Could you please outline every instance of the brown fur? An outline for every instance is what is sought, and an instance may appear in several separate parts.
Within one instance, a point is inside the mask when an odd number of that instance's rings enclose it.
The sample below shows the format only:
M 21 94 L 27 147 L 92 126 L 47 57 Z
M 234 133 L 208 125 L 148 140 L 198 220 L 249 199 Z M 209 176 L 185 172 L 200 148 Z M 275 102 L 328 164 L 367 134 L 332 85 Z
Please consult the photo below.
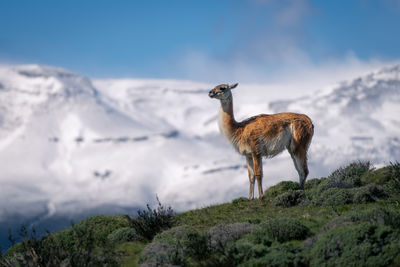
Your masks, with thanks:
M 250 194 L 249 198 L 253 198 L 254 192 L 254 183 L 257 178 L 258 184 L 259 198 L 262 198 L 262 156 L 273 157 L 282 152 L 285 148 L 289 151 L 299 175 L 300 181 L 300 186 L 303 187 L 307 176 L 309 172 L 307 164 L 307 153 L 314 131 L 314 127 L 309 117 L 303 114 L 292 113 L 264 114 L 252 117 L 240 122 L 236 122 L 234 118 L 231 89 L 235 88 L 238 84 L 230 86 L 226 84 L 222 84 L 210 91 L 209 96 L 221 100 L 220 125 L 221 130 L 226 137 L 233 145 L 238 152 L 246 157 L 249 175 L 250 185 Z
M 313 133 L 313 126 L 309 117 L 303 114 L 291 113 L 279 113 L 270 115 L 264 114 L 258 115 L 237 123 L 233 122 L 233 135 L 236 139 L 239 146 L 246 144 L 250 144 L 251 150 L 257 154 L 263 154 L 263 156 L 271 156 L 263 153 L 259 149 L 259 136 L 268 139 L 273 139 L 286 128 L 293 125 L 294 129 L 293 141 L 295 142 L 295 152 L 301 148 L 301 144 L 306 143 L 311 140 Z

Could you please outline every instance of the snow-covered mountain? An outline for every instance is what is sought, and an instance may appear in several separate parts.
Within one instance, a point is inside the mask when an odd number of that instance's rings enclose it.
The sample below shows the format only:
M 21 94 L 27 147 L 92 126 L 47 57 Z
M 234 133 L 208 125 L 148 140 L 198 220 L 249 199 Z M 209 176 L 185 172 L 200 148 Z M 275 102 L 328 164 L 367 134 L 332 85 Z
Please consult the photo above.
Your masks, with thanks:
M 157 193 L 162 202 L 170 203 L 177 211 L 230 200 L 248 194 L 248 182 L 244 159 L 238 155 L 220 135 L 217 124 L 218 102 L 208 97 L 208 92 L 214 85 L 188 81 L 128 79 L 91 80 L 65 70 L 51 67 L 29 65 L 29 66 L 0 66 L 0 223 L 13 215 L 50 217 L 59 214 L 72 214 L 110 204 L 122 207 L 137 207 L 153 201 Z M 310 177 L 325 175 L 342 164 L 357 159 L 371 159 L 376 165 L 400 159 L 400 118 L 400 65 L 380 70 L 354 80 L 333 85 L 304 98 L 269 102 L 269 96 L 276 93 L 262 86 L 241 85 L 234 92 L 234 108 L 237 120 L 263 112 L 297 111 L 308 114 L 315 123 L 315 134 L 310 151 Z M 286 152 L 276 158 L 264 160 L 264 187 L 285 179 L 297 180 L 297 174 L 290 158 Z
M 0 204 L 0 222 L 12 215 L 33 216 L 38 214 L 77 213 L 110 203 L 121 206 L 142 206 L 154 200 L 157 193 L 163 201 L 172 203 L 179 209 L 220 201 L 238 194 L 237 183 L 246 182 L 241 179 L 229 178 L 230 184 L 223 186 L 226 182 L 222 179 L 214 181 L 219 169 L 236 169 L 239 161 L 231 160 L 239 156 L 227 152 L 228 145 L 220 140 L 216 124 L 212 123 L 216 116 L 215 108 L 207 97 L 208 85 L 178 81 L 148 81 L 136 80 L 102 81 L 102 92 L 95 89 L 90 80 L 61 69 L 39 66 L 17 66 L 0 68 L 0 108 L 1 112 L 0 127 L 0 181 L 1 185 Z

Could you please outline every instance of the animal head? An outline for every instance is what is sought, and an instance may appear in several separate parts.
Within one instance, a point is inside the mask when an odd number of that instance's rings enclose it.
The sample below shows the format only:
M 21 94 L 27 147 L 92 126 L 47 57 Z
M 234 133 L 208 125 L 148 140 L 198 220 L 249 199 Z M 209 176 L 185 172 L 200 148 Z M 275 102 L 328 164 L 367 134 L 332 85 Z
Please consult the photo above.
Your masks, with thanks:
M 222 84 L 217 86 L 209 92 L 209 97 L 211 98 L 215 98 L 220 100 L 224 100 L 229 98 L 230 96 L 231 98 L 231 90 L 237 87 L 238 83 L 236 83 L 231 85 L 227 84 Z

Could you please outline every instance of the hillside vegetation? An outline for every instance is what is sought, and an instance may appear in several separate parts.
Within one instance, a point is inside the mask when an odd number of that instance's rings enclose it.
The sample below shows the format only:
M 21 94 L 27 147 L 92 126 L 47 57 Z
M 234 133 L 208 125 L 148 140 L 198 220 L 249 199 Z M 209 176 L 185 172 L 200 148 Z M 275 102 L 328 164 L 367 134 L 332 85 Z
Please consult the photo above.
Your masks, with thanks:
M 243 198 L 236 199 L 229 203 L 211 206 L 175 215 L 171 208 L 160 205 L 154 209 L 149 208 L 140 211 L 136 219 L 127 215 L 107 216 L 95 216 L 82 221 L 63 231 L 37 238 L 21 228 L 23 240 L 9 249 L 6 254 L 0 256 L 0 266 L 149 266 L 166 265 L 193 266 L 400 266 L 400 163 L 392 163 L 384 168 L 374 169 L 369 162 L 354 162 L 349 165 L 334 171 L 329 177 L 308 180 L 304 190 L 299 190 L 298 182 L 284 181 L 265 190 L 264 200 L 250 200 Z

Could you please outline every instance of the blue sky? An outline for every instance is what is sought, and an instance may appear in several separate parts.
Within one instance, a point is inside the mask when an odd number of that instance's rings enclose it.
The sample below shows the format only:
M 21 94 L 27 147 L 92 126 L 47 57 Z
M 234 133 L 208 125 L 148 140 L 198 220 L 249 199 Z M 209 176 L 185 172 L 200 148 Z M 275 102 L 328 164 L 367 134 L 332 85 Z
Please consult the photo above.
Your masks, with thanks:
M 0 2 L 0 63 L 6 64 L 33 63 L 60 66 L 91 77 L 106 78 L 128 77 L 190 79 L 209 81 L 231 77 L 252 81 L 258 81 L 310 68 L 317 69 L 330 65 L 342 66 L 347 62 L 367 63 L 373 61 L 388 62 L 400 59 L 400 0 L 350 1 L 264 0 L 234 1 L 223 0 L 215 1 L 160 1 L 109 1 L 103 0 L 38 1 L 5 0 Z

